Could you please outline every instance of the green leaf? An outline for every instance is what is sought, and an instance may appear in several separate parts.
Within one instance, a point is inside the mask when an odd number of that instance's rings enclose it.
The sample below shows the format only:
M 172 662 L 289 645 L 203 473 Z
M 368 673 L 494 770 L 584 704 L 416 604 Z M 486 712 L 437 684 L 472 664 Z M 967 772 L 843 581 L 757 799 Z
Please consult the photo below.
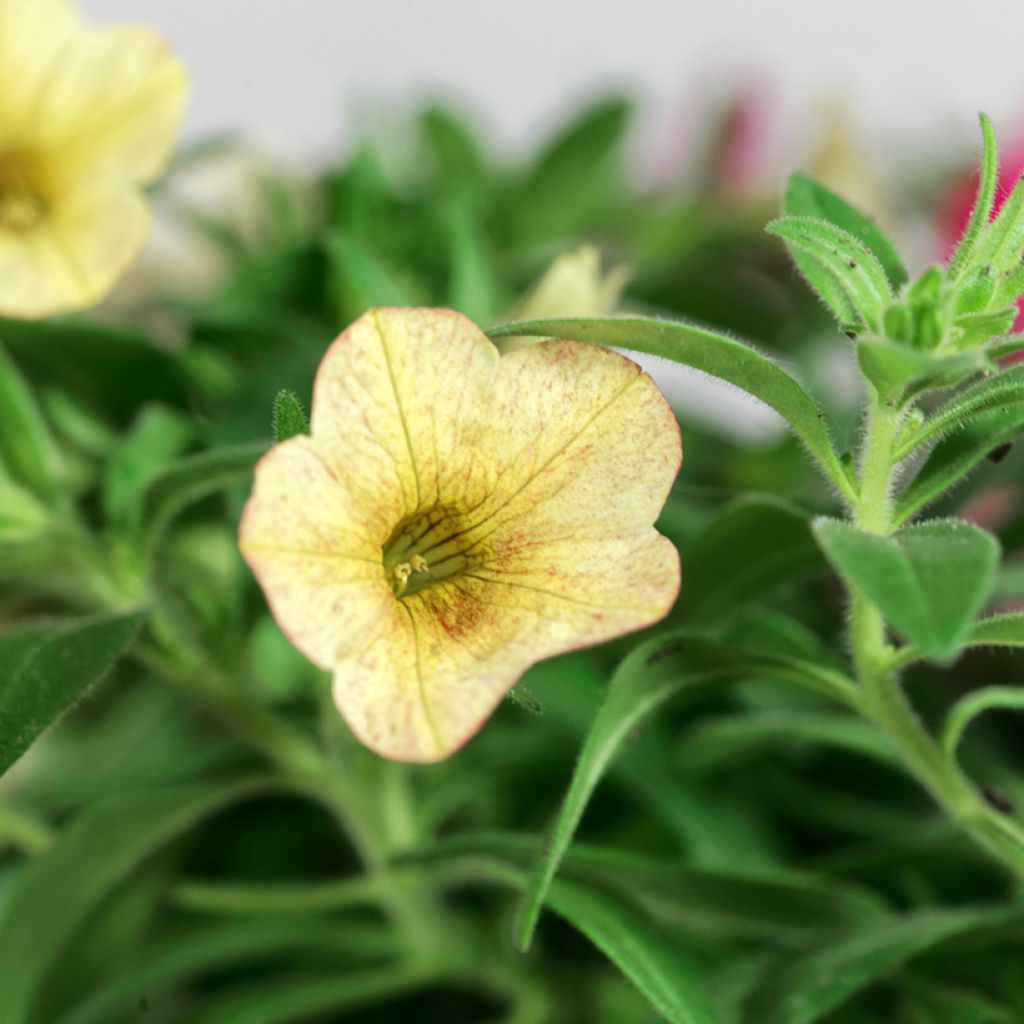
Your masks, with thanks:
M 309 426 L 305 411 L 297 395 L 289 389 L 280 389 L 274 399 L 272 417 L 272 430 L 275 443 L 278 444 L 294 436 L 309 434 Z
M 702 718 L 681 735 L 678 746 L 680 753 L 676 766 L 689 778 L 703 777 L 726 770 L 733 772 L 747 764 L 753 755 L 768 750 L 824 745 L 858 754 L 890 766 L 900 766 L 902 762 L 888 738 L 873 724 L 853 715 L 827 711 L 787 709 Z
M 556 820 L 546 852 L 536 863 L 520 908 L 517 932 L 520 946 L 528 949 L 550 887 L 592 794 L 624 740 L 637 725 L 678 692 L 731 679 L 735 673 L 731 661 L 709 645 L 694 642 L 683 658 L 665 637 L 659 636 L 636 646 L 623 661 L 612 677 L 606 697 L 590 729 Z M 669 657 L 661 657 L 666 649 L 670 650 Z
M 1004 443 L 1011 442 L 1024 431 L 1024 404 L 1016 404 L 975 415 L 952 431 L 935 445 L 913 479 L 895 502 L 894 521 L 900 525 L 961 481 L 993 451 Z
M 446 304 L 451 308 L 460 311 L 477 323 L 488 324 L 495 318 L 503 301 L 501 285 L 496 274 L 491 256 L 481 231 L 465 201 L 454 200 L 447 203 L 442 216 L 449 246 L 449 275 Z
M 546 894 L 547 901 L 555 912 L 594 943 L 644 995 L 663 1018 L 675 1024 L 721 1024 L 709 1001 L 700 978 L 687 958 L 672 940 L 615 895 L 593 882 L 555 880 Z M 475 856 L 471 863 L 473 874 L 481 880 L 521 890 L 528 882 L 524 871 L 498 857 Z M 462 872 L 463 882 L 473 880 Z
M 808 952 L 773 964 L 762 986 L 754 992 L 747 1005 L 758 1024 L 812 1024 L 823 1019 L 854 995 L 885 979 L 917 956 L 949 940 L 1019 920 L 1021 912 L 1018 908 L 971 908 L 951 910 L 925 910 L 884 921 L 873 921 L 828 942 L 818 944 Z
M 942 733 L 942 745 L 945 755 L 951 760 L 955 759 L 957 749 L 964 732 L 974 718 L 986 711 L 994 709 L 1013 710 L 1024 710 L 1024 686 L 990 686 L 968 693 L 957 701 L 950 710 L 945 720 Z
M 969 424 L 979 414 L 1014 405 L 1024 404 L 1024 365 L 1016 365 L 983 381 L 953 397 L 929 415 L 923 423 L 901 440 L 896 452 L 896 460 L 903 460 L 929 439 Z
M 251 477 L 255 465 L 268 446 L 258 443 L 213 449 L 179 459 L 169 465 L 150 483 L 143 496 L 141 521 L 144 526 L 146 543 L 151 551 L 176 517 L 188 506 L 233 485 L 247 482 Z
M 794 173 L 788 179 L 784 200 L 784 211 L 787 216 L 807 217 L 826 221 L 837 226 L 865 244 L 882 266 L 893 290 L 898 290 L 909 278 L 897 249 L 871 217 L 863 213 L 821 183 L 802 173 Z
M 997 646 L 1024 647 L 1024 612 L 1011 612 L 984 619 L 976 622 L 966 642 L 966 646 Z
M 877 333 L 881 331 L 883 310 L 892 297 L 892 290 L 884 269 L 869 247 L 844 230 L 824 221 L 809 217 L 786 217 L 768 224 L 766 230 L 784 241 L 791 253 L 813 263 L 816 269 L 815 275 L 809 281 L 828 302 L 829 294 L 821 286 L 823 277 L 839 288 L 856 313 L 855 321 L 843 320 L 845 309 L 832 309 L 844 328 L 864 326 Z
M 47 509 L 40 498 L 8 478 L 0 465 L 0 546 L 18 544 L 39 536 L 46 530 L 50 520 Z
M 993 126 L 987 115 L 980 113 L 979 118 L 983 141 L 982 166 L 977 197 L 968 224 L 949 264 L 949 278 L 956 281 L 972 263 L 973 252 L 980 236 L 989 223 L 997 186 L 998 170 L 998 153 Z
M 387 264 L 385 260 L 364 241 L 351 234 L 337 230 L 330 233 L 323 242 L 331 270 L 329 287 L 332 300 L 340 324 L 346 325 L 372 307 L 417 305 L 416 297 L 409 288 Z
M 28 748 L 39 735 L 107 674 L 114 663 L 130 645 L 144 619 L 140 612 L 56 622 L 40 622 L 21 626 L 0 635 L 0 773 L 6 771 Z
M 436 162 L 441 180 L 447 182 L 457 181 L 461 179 L 476 179 L 482 176 L 485 170 L 485 159 L 482 151 L 472 132 L 463 121 L 449 109 L 432 104 L 422 111 L 419 117 L 419 129 L 421 137 L 431 152 Z
M 619 347 L 663 357 L 727 381 L 744 390 L 783 416 L 843 496 L 852 500 L 854 487 L 835 452 L 823 412 L 797 381 L 773 362 L 747 345 L 709 330 L 684 323 L 637 317 L 559 319 L 505 324 L 488 331 L 491 337 L 538 336 L 564 338 L 597 345 Z
M 144 998 L 150 1001 L 192 980 L 243 967 L 278 967 L 287 962 L 304 963 L 311 959 L 341 961 L 361 956 L 392 953 L 393 943 L 380 941 L 388 936 L 380 928 L 349 921 L 322 922 L 304 917 L 281 919 L 248 918 L 240 921 L 213 922 L 176 928 L 170 935 L 145 944 L 129 962 L 60 1017 L 53 1024 L 103 1024 L 112 1020 L 127 1019 Z
M 549 888 L 593 793 L 626 738 L 648 717 L 678 693 L 703 688 L 745 677 L 770 676 L 804 685 L 847 702 L 857 700 L 847 690 L 847 684 L 827 671 L 791 658 L 754 657 L 701 639 L 688 631 L 676 631 L 641 642 L 625 657 L 613 675 L 604 700 L 590 728 L 543 856 L 535 864 L 519 911 L 518 941 L 525 950 L 529 945 Z
M 1001 208 L 997 217 L 983 231 L 972 254 L 971 265 L 990 266 L 994 274 L 1003 274 L 1020 270 L 1021 252 L 1024 247 L 1024 175 L 1021 175 Z
M 813 524 L 814 533 L 827 557 L 841 577 L 875 604 L 883 616 L 924 656 L 944 660 L 953 656 L 969 633 L 971 622 L 984 603 L 991 588 L 999 555 L 999 545 L 992 535 L 965 521 L 937 520 L 910 527 L 888 538 L 864 532 L 843 521 L 821 518 Z
M 4 1024 L 27 1024 L 40 983 L 64 945 L 92 909 L 151 854 L 202 819 L 232 804 L 269 789 L 267 782 L 250 780 L 215 785 L 132 792 L 97 803 L 80 814 L 47 852 L 28 865 L 10 895 L 0 926 L 0 1003 L 4 1008 Z
M 686 584 L 673 617 L 697 622 L 712 621 L 768 589 L 791 578 L 803 569 L 820 562 L 820 552 L 811 534 L 808 520 L 800 510 L 783 502 L 769 499 L 744 499 L 727 508 L 686 546 Z
M 137 529 L 139 525 L 140 503 L 146 488 L 162 471 L 171 460 L 181 455 L 195 438 L 196 430 L 194 423 L 182 413 L 162 405 L 152 404 L 143 408 L 127 434 L 110 457 L 103 474 L 101 496 L 105 517 L 110 524 L 120 529 Z
M 4 348 L 0 345 L 0 466 L 5 463 L 17 481 L 44 497 L 52 499 L 60 495 L 64 472 L 63 459 L 55 441 L 24 378 Z
M 597 101 L 582 111 L 541 149 L 516 195 L 513 228 L 524 241 L 537 244 L 592 230 L 621 199 L 623 192 L 623 144 L 631 116 L 631 106 L 627 101 L 614 97 Z
M 864 337 L 857 340 L 856 355 L 863 374 L 875 389 L 883 403 L 902 395 L 908 389 L 918 393 L 928 388 L 949 387 L 989 366 L 989 361 L 983 351 L 977 349 L 945 356 L 939 356 L 884 339 Z

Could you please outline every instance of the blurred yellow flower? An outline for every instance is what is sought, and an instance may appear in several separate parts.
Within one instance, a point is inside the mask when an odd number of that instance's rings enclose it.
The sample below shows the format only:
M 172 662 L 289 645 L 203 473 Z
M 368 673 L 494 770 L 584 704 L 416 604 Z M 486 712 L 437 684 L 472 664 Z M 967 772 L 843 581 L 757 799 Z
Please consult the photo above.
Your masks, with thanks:
M 630 277 L 629 268 L 620 265 L 607 272 L 602 271 L 600 250 L 590 244 L 560 254 L 531 289 L 515 313 L 515 320 L 528 320 L 565 317 L 593 317 L 606 315 L 614 310 Z M 512 351 L 537 342 L 540 338 L 524 336 L 501 340 L 501 351 Z
M 679 588 L 677 551 L 652 528 L 680 464 L 680 437 L 673 413 L 649 377 L 620 354 L 568 341 L 547 341 L 500 357 L 492 343 L 464 316 L 447 310 L 377 309 L 362 316 L 335 341 L 319 368 L 313 396 L 311 435 L 291 438 L 263 456 L 240 528 L 240 548 L 259 580 L 278 623 L 297 647 L 319 666 L 332 671 L 335 703 L 359 739 L 384 756 L 409 761 L 441 760 L 470 738 L 523 671 L 538 660 L 646 626 L 666 614 Z
M 139 187 L 153 180 L 166 163 L 182 113 L 187 85 L 187 73 L 155 34 L 134 24 L 87 29 L 67 0 L 0 0 L 0 315 L 32 318 L 84 308 L 102 299 L 139 251 L 146 235 L 148 210 Z

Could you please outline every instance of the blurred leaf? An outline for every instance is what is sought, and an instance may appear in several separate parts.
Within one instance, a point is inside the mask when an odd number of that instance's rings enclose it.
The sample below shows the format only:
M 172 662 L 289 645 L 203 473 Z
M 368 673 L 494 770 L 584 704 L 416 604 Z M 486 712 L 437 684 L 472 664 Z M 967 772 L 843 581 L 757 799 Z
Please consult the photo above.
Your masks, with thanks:
M 498 313 L 502 302 L 502 290 L 482 234 L 466 202 L 450 201 L 445 207 L 442 216 L 450 251 L 450 267 L 446 305 L 461 312 L 479 324 L 489 325 Z
M 111 456 L 103 475 L 101 496 L 105 517 L 112 526 L 122 529 L 138 529 L 141 498 L 148 486 L 164 469 L 167 463 L 182 453 L 195 438 L 196 429 L 191 419 L 173 409 L 160 405 L 147 405 L 142 409 L 129 430 Z
M 482 177 L 485 171 L 485 158 L 482 150 L 469 127 L 451 109 L 437 105 L 430 105 L 421 112 L 418 125 L 421 138 L 430 150 L 436 162 L 440 178 L 446 183 L 461 182 Z
M 864 243 L 871 251 L 883 268 L 893 289 L 898 290 L 909 279 L 898 251 L 872 218 L 858 210 L 823 184 L 802 173 L 794 173 L 788 178 L 784 201 L 784 212 L 789 216 L 808 217 L 826 221 L 839 227 Z
M 542 149 L 530 168 L 516 197 L 517 206 L 513 226 L 516 232 L 535 244 L 575 234 L 607 216 L 606 210 L 615 208 L 623 193 L 623 144 L 631 113 L 631 105 L 623 99 L 614 98 L 600 101 L 583 110 Z
M 694 968 L 677 944 L 614 895 L 594 884 L 559 879 L 553 882 L 546 894 L 546 900 L 554 911 L 593 942 L 639 989 L 663 1018 L 675 1024 L 720 1024 Z M 471 871 L 480 879 L 522 890 L 526 884 L 526 873 L 501 859 L 481 856 L 473 859 Z
M 40 495 L 53 500 L 62 495 L 63 459 L 26 381 L 4 348 L 0 345 L 0 469 L 4 462 L 17 480 Z
M 331 271 L 329 289 L 339 324 L 348 325 L 368 309 L 381 306 L 405 306 L 416 305 L 416 298 L 398 276 L 366 242 L 342 231 L 334 231 L 323 240 Z
M 140 612 L 56 622 L 50 621 L 24 625 L 0 635 L 0 773 L 6 771 L 28 748 L 37 737 L 91 688 L 102 679 L 131 643 L 144 619 Z
M 992 535 L 971 524 L 960 520 L 936 520 L 903 529 L 889 538 L 871 534 L 839 520 L 820 518 L 813 525 L 814 533 L 831 564 L 850 586 L 863 593 L 922 655 L 942 660 L 950 658 L 966 638 L 972 622 L 989 594 L 999 556 L 999 544 Z
M 884 979 L 918 955 L 948 940 L 982 931 L 1019 919 L 1022 913 L 1019 908 L 972 908 L 951 910 L 926 910 L 885 921 L 874 921 L 826 943 L 819 943 L 807 953 L 771 965 L 763 984 L 748 1000 L 748 1020 L 753 1024 L 811 1024 L 822 1019 L 856 993 Z
M 154 548 L 171 523 L 188 506 L 228 487 L 249 481 L 256 463 L 268 446 L 264 443 L 218 448 L 184 457 L 169 464 L 150 482 L 143 495 L 140 521 L 144 526 L 146 543 L 150 550 Z
M 309 434 L 309 426 L 306 414 L 299 399 L 294 392 L 288 389 L 281 389 L 275 397 L 272 414 L 272 431 L 275 443 L 278 444 L 294 436 Z
M 264 781 L 235 781 L 209 786 L 132 792 L 95 804 L 80 814 L 46 853 L 31 863 L 24 871 L 12 893 L 0 923 L 0 1003 L 4 1008 L 4 1024 L 28 1024 L 40 981 L 69 938 L 90 911 L 149 855 L 207 816 L 269 788 Z
M 897 752 L 885 734 L 874 724 L 853 715 L 827 711 L 786 709 L 702 718 L 679 738 L 677 765 L 688 777 L 699 777 L 727 770 L 734 772 L 749 764 L 751 757 L 764 750 L 822 745 L 851 752 L 898 769 L 902 763 Z
M 347 974 L 335 968 L 314 973 L 308 970 L 299 974 L 285 974 L 239 984 L 207 998 L 203 1007 L 189 1017 L 189 1024 L 287 1024 L 297 1021 L 324 1019 L 324 1013 L 349 1011 L 401 998 L 423 988 L 461 980 L 460 973 L 418 964 L 364 967 Z
M 1011 687 L 1007 686 L 989 686 L 969 693 L 963 696 L 955 703 L 946 716 L 942 733 L 942 747 L 947 758 L 951 760 L 955 759 L 958 746 L 966 729 L 977 716 L 989 710 L 1024 710 L 1024 686 Z
M 699 622 L 713 621 L 729 611 L 820 561 L 820 552 L 811 533 L 808 520 L 797 508 L 780 501 L 752 498 L 742 499 L 728 507 L 685 547 L 686 580 L 681 592 L 679 608 L 672 615 Z
M 252 918 L 187 925 L 154 942 L 146 943 L 110 980 L 90 993 L 73 1008 L 59 1017 L 53 1024 L 103 1024 L 114 1019 L 126 1019 L 144 1000 L 151 1001 L 185 982 L 242 967 L 277 967 L 292 960 L 301 965 L 320 958 L 327 962 L 377 956 L 393 951 L 393 944 L 379 928 L 348 921 L 321 922 L 301 917 L 281 919 Z
M 491 337 L 540 336 L 568 339 L 599 345 L 625 348 L 667 358 L 682 365 L 690 366 L 740 387 L 783 416 L 841 493 L 848 496 L 853 493 L 852 485 L 834 450 L 824 413 L 798 382 L 773 362 L 747 345 L 709 330 L 683 323 L 636 317 L 548 320 L 501 325 L 488 331 Z
M 1024 405 L 1014 405 L 1004 409 L 996 409 L 974 416 L 967 422 L 951 429 L 950 433 L 937 443 L 896 502 L 894 518 L 897 523 L 903 523 L 962 480 L 994 450 L 1004 443 L 1011 442 L 1024 431 Z

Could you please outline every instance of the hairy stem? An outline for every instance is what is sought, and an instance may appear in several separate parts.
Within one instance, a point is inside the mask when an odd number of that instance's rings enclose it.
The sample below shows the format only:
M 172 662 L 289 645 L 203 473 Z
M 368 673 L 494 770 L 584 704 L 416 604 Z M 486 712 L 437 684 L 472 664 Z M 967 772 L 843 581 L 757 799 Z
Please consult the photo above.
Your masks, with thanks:
M 863 710 L 886 731 L 901 752 L 907 768 L 941 806 L 978 842 L 1018 876 L 1024 876 L 1024 837 L 1017 825 L 989 806 L 958 767 L 944 756 L 938 743 L 927 731 L 906 698 L 880 613 L 864 596 L 854 591 L 851 595 L 849 638 L 856 675 L 863 691 Z M 864 531 L 886 536 L 893 531 L 891 496 L 892 475 L 896 463 L 893 445 L 901 421 L 898 411 L 872 397 L 868 406 L 867 427 L 861 455 L 861 486 L 853 517 L 854 524 Z

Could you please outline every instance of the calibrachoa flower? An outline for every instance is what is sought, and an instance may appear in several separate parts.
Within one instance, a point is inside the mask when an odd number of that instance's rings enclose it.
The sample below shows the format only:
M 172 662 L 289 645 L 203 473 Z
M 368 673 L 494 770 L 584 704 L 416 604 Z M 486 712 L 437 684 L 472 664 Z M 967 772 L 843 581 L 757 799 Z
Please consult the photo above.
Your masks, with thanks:
M 153 180 L 167 161 L 183 108 L 187 79 L 185 70 L 151 31 L 131 24 L 86 29 L 67 0 L 0 0 L 0 313 L 11 316 L 36 317 L 83 308 L 103 297 L 142 247 L 149 215 L 139 187 Z
M 428 309 L 376 309 L 362 316 L 333 343 L 319 368 L 313 393 L 311 436 L 292 437 L 263 456 L 240 528 L 240 548 L 258 578 L 279 624 L 300 651 L 332 674 L 336 707 L 360 739 L 385 757 L 430 762 L 449 755 L 471 737 L 524 670 L 538 660 L 643 627 L 665 615 L 678 591 L 679 567 L 675 547 L 652 528 L 681 462 L 680 437 L 673 413 L 649 376 L 617 353 L 567 341 L 548 341 L 501 356 L 479 329 L 459 313 Z

